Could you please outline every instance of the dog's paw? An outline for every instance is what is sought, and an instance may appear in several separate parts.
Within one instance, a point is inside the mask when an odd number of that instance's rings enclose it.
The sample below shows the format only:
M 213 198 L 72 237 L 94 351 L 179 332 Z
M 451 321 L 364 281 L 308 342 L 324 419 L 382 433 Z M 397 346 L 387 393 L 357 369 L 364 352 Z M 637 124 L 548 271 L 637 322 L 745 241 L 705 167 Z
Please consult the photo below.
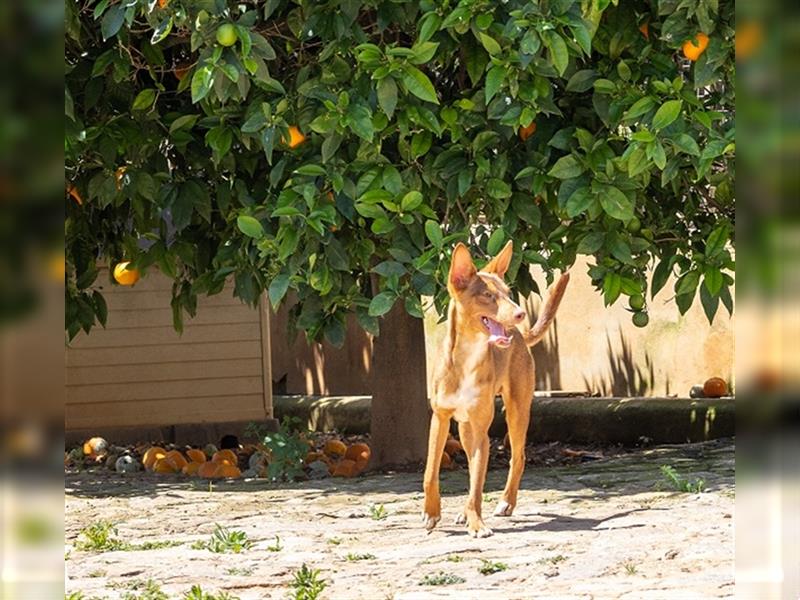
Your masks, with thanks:
M 484 525 L 476 529 L 470 529 L 469 532 L 470 536 L 474 538 L 484 538 L 489 537 L 493 535 L 493 531 L 489 528 Z
M 463 513 L 458 513 L 455 518 L 454 520 L 454 524 L 457 525 L 464 525 L 467 523 L 467 519 L 465 514 Z
M 493 514 L 496 516 L 504 517 L 511 516 L 513 512 L 514 507 L 505 501 L 501 499 L 498 503 Z
M 433 530 L 438 522 L 440 521 L 441 517 L 440 515 L 435 515 L 437 516 L 426 514 L 428 513 L 423 513 L 422 518 L 425 529 L 429 532 Z

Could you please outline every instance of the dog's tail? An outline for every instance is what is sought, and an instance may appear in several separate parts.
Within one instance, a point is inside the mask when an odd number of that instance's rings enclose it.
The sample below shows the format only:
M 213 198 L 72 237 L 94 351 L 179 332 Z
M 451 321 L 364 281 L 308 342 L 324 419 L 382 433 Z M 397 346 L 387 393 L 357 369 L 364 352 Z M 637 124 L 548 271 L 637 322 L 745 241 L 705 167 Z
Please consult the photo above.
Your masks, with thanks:
M 538 343 L 544 336 L 548 328 L 555 318 L 559 306 L 570 278 L 569 272 L 565 272 L 550 290 L 549 297 L 545 303 L 542 311 L 533 327 L 524 333 L 524 341 L 530 347 Z

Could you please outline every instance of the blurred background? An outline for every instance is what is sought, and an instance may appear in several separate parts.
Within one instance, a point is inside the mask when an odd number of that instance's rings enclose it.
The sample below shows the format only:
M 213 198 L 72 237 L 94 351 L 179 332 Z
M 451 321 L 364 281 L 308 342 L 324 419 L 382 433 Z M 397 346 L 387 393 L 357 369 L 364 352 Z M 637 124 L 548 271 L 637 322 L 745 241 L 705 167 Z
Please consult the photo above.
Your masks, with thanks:
M 63 596 L 63 362 L 65 338 L 63 331 L 63 155 L 62 151 L 63 3 L 47 0 L 0 4 L 0 40 L 5 85 L 0 90 L 0 449 L 0 573 L 0 598 L 18 599 L 59 598 Z M 736 301 L 738 426 L 737 453 L 737 596 L 743 598 L 800 598 L 800 442 L 797 435 L 800 429 L 800 307 L 800 222 L 800 5 L 787 2 L 744 0 L 737 3 L 738 144 L 737 293 Z

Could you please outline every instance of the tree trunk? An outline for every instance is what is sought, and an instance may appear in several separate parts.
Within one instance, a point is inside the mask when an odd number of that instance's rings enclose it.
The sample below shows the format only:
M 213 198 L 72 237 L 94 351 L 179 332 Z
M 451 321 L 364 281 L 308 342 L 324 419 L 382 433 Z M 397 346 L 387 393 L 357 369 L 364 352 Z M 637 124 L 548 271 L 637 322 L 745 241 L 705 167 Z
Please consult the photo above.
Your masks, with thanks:
M 430 414 L 427 390 L 425 342 L 423 320 L 408 315 L 401 302 L 397 302 L 390 312 L 382 318 L 380 334 L 374 341 L 373 348 L 371 381 L 372 387 L 371 422 L 371 468 L 420 462 L 425 461 Z

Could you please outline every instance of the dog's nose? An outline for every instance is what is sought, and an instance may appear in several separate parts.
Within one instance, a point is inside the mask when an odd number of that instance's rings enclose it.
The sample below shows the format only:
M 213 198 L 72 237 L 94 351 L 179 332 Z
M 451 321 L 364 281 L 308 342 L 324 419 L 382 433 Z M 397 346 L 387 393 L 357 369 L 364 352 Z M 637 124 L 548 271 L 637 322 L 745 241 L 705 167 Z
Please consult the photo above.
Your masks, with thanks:
M 518 322 L 522 321 L 525 317 L 525 312 L 521 310 L 514 314 L 513 318 Z

